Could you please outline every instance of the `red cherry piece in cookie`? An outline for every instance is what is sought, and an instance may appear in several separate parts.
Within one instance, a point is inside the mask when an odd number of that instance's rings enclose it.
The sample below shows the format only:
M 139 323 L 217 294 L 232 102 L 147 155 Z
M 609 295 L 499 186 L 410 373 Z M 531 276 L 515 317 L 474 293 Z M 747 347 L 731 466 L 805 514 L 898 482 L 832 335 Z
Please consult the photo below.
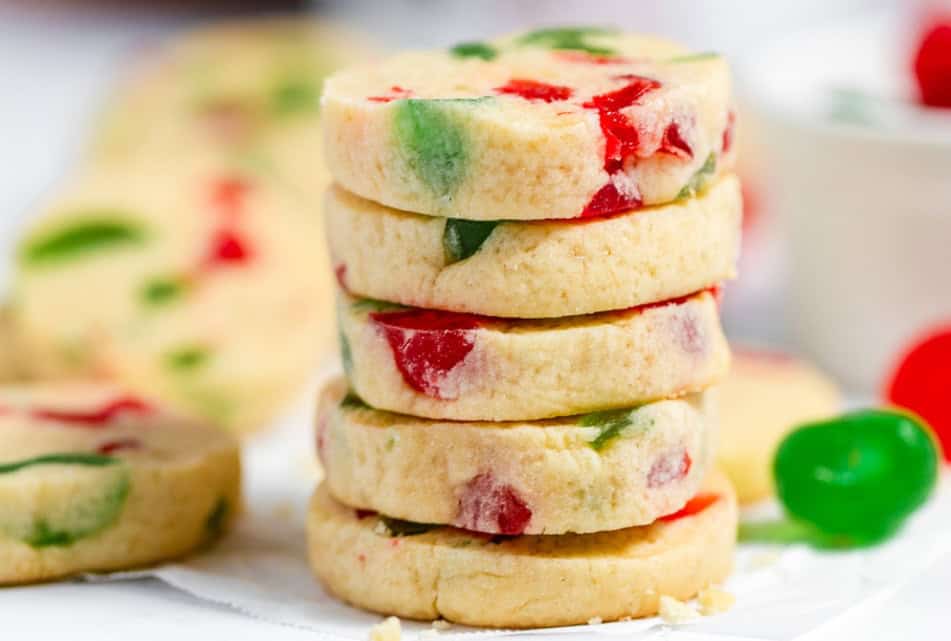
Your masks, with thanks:
M 706 337 L 700 326 L 700 322 L 696 314 L 692 308 L 683 308 L 673 319 L 673 330 L 675 333 L 677 341 L 683 351 L 688 354 L 701 354 L 707 349 L 707 344 Z
M 581 51 L 563 50 L 565 51 L 554 51 L 553 55 L 557 58 L 564 61 L 569 62 L 600 65 L 623 64 L 630 62 L 629 59 L 619 56 L 592 54 L 587 52 Z
M 649 488 L 659 488 L 686 477 L 692 466 L 692 460 L 689 454 L 686 450 L 679 450 L 673 453 L 670 453 L 654 462 L 648 473 L 647 482 Z
M 532 511 L 511 485 L 500 483 L 491 473 L 483 473 L 474 477 L 465 485 L 460 498 L 456 526 L 473 531 L 509 535 L 518 535 L 523 534 L 532 516 Z
M 621 80 L 628 82 L 624 87 L 607 93 L 594 96 L 584 106 L 588 108 L 594 108 L 604 111 L 616 111 L 636 104 L 640 98 L 651 91 L 658 89 L 662 86 L 660 82 L 650 78 L 633 74 L 625 74 L 617 77 Z
M 243 179 L 234 177 L 227 177 L 218 180 L 213 184 L 211 197 L 212 203 L 221 213 L 228 214 L 236 214 L 240 212 L 245 197 L 250 189 L 250 184 Z
M 370 315 L 371 320 L 381 328 L 393 354 L 397 366 L 407 384 L 418 392 L 439 399 L 445 399 L 442 384 L 449 372 L 459 365 L 473 349 L 475 342 L 473 331 L 481 326 L 481 320 L 474 315 L 419 309 L 405 311 L 387 312 L 375 312 Z
M 326 455 L 327 435 L 329 428 L 329 420 L 326 415 L 322 415 L 319 419 L 316 431 L 316 445 L 318 457 L 322 463 L 326 463 Z
M 133 397 L 122 397 L 98 409 L 85 412 L 48 409 L 33 409 L 31 415 L 37 419 L 72 424 L 84 427 L 101 427 L 107 425 L 121 415 L 145 415 L 152 412 L 153 408 L 141 400 Z
M 659 521 L 670 522 L 698 514 L 719 500 L 720 496 L 714 493 L 701 493 L 696 495 L 687 502 L 683 508 L 673 513 L 660 517 Z
M 356 509 L 355 512 L 356 517 L 360 520 L 374 516 L 378 513 L 372 510 L 362 509 Z
M 913 68 L 919 91 L 920 100 L 925 105 L 935 107 L 951 108 L 951 15 L 930 24 L 923 32 L 914 59 Z
M 132 438 L 124 438 L 108 441 L 102 444 L 97 449 L 97 453 L 105 455 L 110 455 L 118 451 L 133 450 L 140 450 L 143 444 L 138 439 Z
M 344 263 L 339 263 L 334 268 L 334 274 L 338 284 L 341 289 L 345 291 L 349 291 L 348 290 L 346 279 L 347 271 L 347 265 Z
M 257 118 L 245 102 L 238 100 L 222 100 L 203 106 L 199 112 L 199 117 L 211 137 L 223 145 L 236 145 L 249 140 L 254 131 Z
M 673 122 L 666 127 L 663 135 L 659 152 L 663 153 L 684 159 L 689 159 L 693 157 L 693 151 L 689 144 L 683 137 L 678 124 Z
M 507 84 L 495 89 L 496 93 L 519 96 L 527 100 L 540 100 L 548 103 L 566 100 L 572 96 L 573 91 L 570 87 L 554 85 L 529 79 L 513 78 Z
M 251 258 L 251 253 L 244 239 L 235 231 L 227 229 L 223 229 L 216 232 L 212 239 L 209 252 L 206 258 L 206 266 L 211 267 L 240 264 L 247 262 Z
M 388 95 L 372 96 L 368 97 L 367 100 L 372 102 L 387 103 L 396 100 L 408 98 L 412 95 L 411 91 L 396 85 L 395 85 L 390 88 L 390 92 Z
M 661 87 L 661 83 L 652 79 L 631 74 L 620 77 L 627 82 L 625 86 L 615 91 L 595 96 L 582 106 L 597 109 L 599 113 L 599 121 L 605 140 L 605 150 L 604 167 L 609 174 L 621 170 L 625 158 L 635 154 L 639 148 L 640 137 L 636 126 L 620 110 L 635 104 L 646 94 Z
M 951 324 L 933 330 L 914 342 L 904 353 L 886 385 L 885 396 L 888 402 L 916 413 L 929 424 L 941 444 L 946 459 L 951 462 Z
M 581 214 L 580 218 L 589 218 L 609 215 L 642 207 L 642 202 L 638 194 L 630 195 L 621 194 L 613 182 L 609 182 L 596 193 L 585 207 Z
M 722 138 L 722 153 L 726 154 L 730 151 L 733 145 L 736 116 L 735 112 L 729 111 L 727 124 L 724 130 Z

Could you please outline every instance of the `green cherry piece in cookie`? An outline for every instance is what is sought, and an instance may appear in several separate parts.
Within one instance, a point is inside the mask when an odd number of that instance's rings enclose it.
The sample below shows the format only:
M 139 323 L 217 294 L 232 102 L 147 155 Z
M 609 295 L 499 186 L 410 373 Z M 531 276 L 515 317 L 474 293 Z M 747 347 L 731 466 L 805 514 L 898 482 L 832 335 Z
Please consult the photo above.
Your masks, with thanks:
M 483 42 L 464 42 L 453 46 L 450 50 L 451 55 L 461 58 L 478 58 L 487 61 L 493 60 L 498 54 L 497 50 L 493 47 Z
M 611 55 L 617 52 L 613 49 L 591 44 L 588 40 L 590 36 L 600 36 L 613 34 L 612 30 L 596 27 L 561 27 L 540 29 L 523 34 L 517 40 L 518 44 L 540 46 L 560 50 L 573 50 L 582 51 L 594 55 Z
M 384 312 L 397 311 L 407 309 L 403 306 L 398 304 L 380 300 L 367 298 L 363 298 L 356 301 L 351 304 L 351 310 L 359 312 Z
M 461 121 L 459 110 L 478 102 L 478 100 L 429 100 L 407 99 L 394 102 L 394 130 L 397 143 L 405 160 L 417 176 L 436 197 L 450 199 L 465 177 L 468 163 L 468 138 L 466 130 Z
M 341 400 L 340 405 L 342 408 L 355 409 L 369 409 L 369 407 L 361 398 L 351 391 L 346 394 L 346 396 Z
M 715 153 L 710 153 L 707 157 L 704 163 L 694 174 L 678 194 L 677 199 L 682 199 L 691 198 L 695 196 L 703 190 L 709 179 L 716 173 L 717 159 Z
M 699 62 L 719 58 L 721 54 L 711 51 L 706 52 L 701 52 L 674 57 L 667 60 L 666 62 L 675 64 Z
M 147 282 L 143 287 L 141 291 L 141 298 L 144 303 L 150 306 L 161 306 L 171 302 L 181 297 L 187 288 L 187 284 L 184 280 L 177 278 L 156 278 Z
M 105 467 L 120 464 L 119 460 L 110 456 L 88 453 L 59 453 L 39 456 L 9 463 L 0 464 L 0 475 L 11 474 L 30 467 L 46 465 L 75 465 L 91 467 Z
M 799 427 L 781 442 L 774 460 L 774 475 L 778 495 L 789 517 L 788 521 L 749 524 L 743 531 L 748 540 L 788 542 L 802 533 L 802 540 L 823 547 L 863 546 L 881 542 L 896 532 L 909 515 L 923 504 L 934 489 L 938 476 L 939 452 L 933 435 L 924 423 L 910 414 L 884 410 L 863 410 Z
M 488 238 L 500 221 L 476 221 L 448 218 L 444 227 L 443 242 L 447 263 L 453 263 L 468 258 L 477 252 Z
M 353 362 L 351 346 L 345 334 L 341 330 L 339 333 L 339 340 L 341 360 L 344 371 L 348 378 L 352 377 L 353 367 Z
M 122 511 L 131 488 L 128 469 L 118 459 L 104 455 L 80 453 L 64 453 L 41 456 L 0 466 L 0 474 L 11 475 L 39 466 L 75 466 L 86 469 L 76 474 L 84 478 L 81 486 L 93 487 L 92 491 L 73 493 L 60 497 L 50 494 L 41 508 L 31 512 L 18 511 L 14 500 L 0 502 L 0 535 L 19 540 L 35 548 L 67 546 L 103 531 L 115 523 Z M 2 479 L 0 483 L 0 495 L 5 492 Z
M 289 115 L 318 109 L 321 90 L 320 84 L 316 79 L 305 76 L 295 76 L 284 79 L 275 86 L 271 93 L 271 106 L 274 112 L 280 115 Z
M 71 220 L 54 228 L 43 231 L 26 240 L 20 251 L 20 262 L 27 266 L 38 266 L 62 263 L 107 249 L 140 244 L 145 240 L 146 234 L 141 226 L 123 217 L 121 213 L 108 211 L 90 212 L 78 220 Z
M 626 409 L 602 411 L 582 415 L 579 419 L 579 424 L 583 427 L 593 427 L 598 428 L 598 433 L 589 443 L 591 447 L 597 451 L 601 451 L 607 447 L 617 438 L 634 425 L 636 408 L 628 408 Z
M 438 525 L 421 523 L 392 518 L 381 515 L 379 518 L 382 525 L 386 530 L 390 536 L 395 537 L 420 535 L 439 527 Z
M 211 357 L 211 353 L 207 348 L 200 346 L 187 346 L 172 351 L 166 354 L 165 359 L 165 364 L 171 370 L 179 372 L 190 372 L 198 369 L 208 362 Z

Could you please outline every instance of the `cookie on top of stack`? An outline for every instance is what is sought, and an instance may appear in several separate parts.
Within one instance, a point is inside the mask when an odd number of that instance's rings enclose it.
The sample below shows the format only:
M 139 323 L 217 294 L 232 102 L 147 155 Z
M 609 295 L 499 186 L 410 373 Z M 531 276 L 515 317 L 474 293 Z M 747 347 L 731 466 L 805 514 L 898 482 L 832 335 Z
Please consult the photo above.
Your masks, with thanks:
M 687 600 L 729 573 L 736 529 L 736 502 L 731 486 L 713 469 L 717 424 L 714 385 L 728 373 L 729 353 L 716 310 L 718 284 L 734 275 L 742 210 L 738 180 L 731 174 L 733 125 L 729 72 L 724 60 L 715 54 L 693 54 L 667 41 L 602 29 L 544 29 L 446 50 L 402 54 L 379 64 L 346 70 L 327 79 L 322 102 L 326 157 L 337 184 L 327 194 L 325 214 L 329 248 L 339 285 L 338 312 L 346 381 L 334 381 L 322 392 L 315 440 L 327 477 L 312 500 L 309 533 L 312 568 L 329 590 L 357 606 L 399 616 L 503 627 L 553 626 L 656 614 L 662 595 Z

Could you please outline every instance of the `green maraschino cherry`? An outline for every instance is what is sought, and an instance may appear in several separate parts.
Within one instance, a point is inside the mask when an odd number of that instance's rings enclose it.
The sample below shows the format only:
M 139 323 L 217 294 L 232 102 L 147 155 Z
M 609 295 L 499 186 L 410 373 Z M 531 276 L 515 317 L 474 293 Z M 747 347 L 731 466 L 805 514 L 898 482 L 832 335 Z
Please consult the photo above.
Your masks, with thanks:
M 806 542 L 818 547 L 848 547 L 874 545 L 893 535 L 906 519 L 927 500 L 934 488 L 938 477 L 940 454 L 938 445 L 929 428 L 918 417 L 898 411 L 873 409 L 852 412 L 830 420 L 803 425 L 791 433 L 781 442 L 774 460 L 774 475 L 778 496 L 788 515 L 786 520 L 742 524 L 740 532 L 741 540 L 755 542 Z

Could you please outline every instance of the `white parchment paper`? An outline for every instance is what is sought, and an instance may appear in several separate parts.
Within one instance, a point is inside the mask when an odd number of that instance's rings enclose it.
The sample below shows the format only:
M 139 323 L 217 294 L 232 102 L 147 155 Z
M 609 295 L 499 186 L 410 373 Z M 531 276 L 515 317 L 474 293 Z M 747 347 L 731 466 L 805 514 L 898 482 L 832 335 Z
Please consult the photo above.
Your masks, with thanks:
M 657 619 L 519 632 L 474 629 L 457 626 L 437 633 L 430 625 L 404 622 L 404 639 L 464 636 L 548 636 L 569 639 L 599 636 L 632 639 L 684 639 L 699 638 L 793 640 L 844 616 L 856 616 L 875 607 L 944 554 L 951 553 L 951 479 L 946 475 L 931 502 L 912 518 L 899 537 L 877 548 L 847 552 L 818 552 L 804 546 L 740 546 L 735 571 L 725 587 L 736 596 L 736 604 L 729 612 L 680 626 L 671 626 Z M 321 476 L 314 458 L 312 431 L 313 403 L 305 403 L 271 432 L 251 441 L 245 453 L 246 510 L 235 531 L 211 552 L 194 559 L 141 572 L 99 576 L 91 580 L 118 580 L 151 575 L 198 598 L 229 606 L 254 618 L 315 631 L 315 638 L 364 640 L 379 617 L 346 606 L 325 593 L 312 576 L 306 559 L 305 520 L 307 499 Z M 758 511 L 776 510 L 775 506 L 765 506 Z

